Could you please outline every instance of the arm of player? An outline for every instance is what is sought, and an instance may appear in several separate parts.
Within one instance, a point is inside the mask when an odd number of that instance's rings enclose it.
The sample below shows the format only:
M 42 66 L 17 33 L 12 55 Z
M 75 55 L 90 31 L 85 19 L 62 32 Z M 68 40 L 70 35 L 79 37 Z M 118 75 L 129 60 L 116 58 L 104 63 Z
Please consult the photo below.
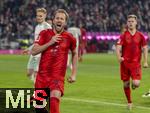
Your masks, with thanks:
M 144 62 L 143 67 L 146 68 L 148 67 L 148 48 L 146 44 L 143 48 L 143 54 Z
M 61 36 L 57 34 L 56 35 L 52 37 L 50 41 L 43 45 L 39 45 L 38 43 L 35 43 L 31 51 L 31 54 L 34 56 L 38 54 L 43 52 L 45 50 L 50 46 L 57 42 L 58 42 L 62 39 L 60 38 Z
M 122 46 L 121 45 L 116 45 L 116 52 L 117 58 L 119 62 L 121 62 L 125 59 L 122 57 L 121 58 L 121 54 Z
M 50 45 L 53 45 L 49 42 L 43 45 L 40 45 L 36 43 L 34 45 L 31 51 L 31 54 L 34 56 L 42 52 L 47 49 Z
M 77 67 L 77 63 L 78 59 L 77 49 L 74 49 L 72 52 L 72 70 L 71 74 L 68 79 L 68 82 L 71 83 L 75 82 L 76 80 Z

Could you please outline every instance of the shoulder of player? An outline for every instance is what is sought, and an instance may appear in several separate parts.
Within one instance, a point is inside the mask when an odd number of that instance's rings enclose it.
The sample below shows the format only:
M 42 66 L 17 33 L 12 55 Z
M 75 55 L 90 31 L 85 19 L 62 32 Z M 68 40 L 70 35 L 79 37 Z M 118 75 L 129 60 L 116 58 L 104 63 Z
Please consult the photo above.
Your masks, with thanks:
M 76 39 L 72 34 L 67 31 L 65 31 L 64 30 L 63 35 L 69 39 L 69 40 L 74 42 L 75 40 L 76 42 Z
M 130 35 L 130 32 L 127 30 L 121 34 L 120 37 L 120 38 L 124 38 L 129 35 Z
M 66 31 L 64 31 L 63 34 L 64 35 L 68 36 L 66 37 L 74 38 L 72 34 L 70 32 Z
M 138 36 L 143 39 L 145 39 L 145 37 L 143 33 L 139 31 L 136 32 L 137 35 L 135 36 Z
M 48 22 L 44 22 L 45 25 L 50 26 L 51 26 Z
M 53 32 L 52 29 L 44 29 L 46 30 L 42 30 L 40 33 L 40 35 L 46 35 Z
M 81 29 L 77 27 L 70 27 L 67 29 L 79 30 Z
M 35 40 L 38 41 L 41 39 L 41 40 L 45 40 L 50 39 L 47 37 L 51 36 L 49 35 L 53 33 L 52 29 L 44 29 L 46 30 L 42 30 L 39 35 L 37 39 Z
M 120 37 L 121 39 L 125 37 L 126 33 L 125 32 L 121 34 Z
M 144 37 L 144 34 L 142 32 L 138 31 L 137 30 L 137 34 L 139 34 L 139 35 Z
M 52 27 L 49 23 L 45 22 L 43 22 L 43 25 L 45 29 L 52 29 Z
M 68 28 L 68 32 L 70 29 L 70 31 L 74 31 L 78 33 L 81 32 L 80 28 L 76 27 L 72 27 Z

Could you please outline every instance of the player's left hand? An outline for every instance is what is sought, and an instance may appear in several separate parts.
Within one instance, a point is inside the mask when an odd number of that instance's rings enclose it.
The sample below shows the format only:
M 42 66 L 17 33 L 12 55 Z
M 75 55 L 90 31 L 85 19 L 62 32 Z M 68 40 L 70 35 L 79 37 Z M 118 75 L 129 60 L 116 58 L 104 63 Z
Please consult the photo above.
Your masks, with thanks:
M 67 79 L 68 82 L 71 83 L 75 82 L 76 81 L 76 77 L 72 75 L 73 76 L 69 76 Z
M 23 50 L 22 53 L 23 55 L 27 55 L 31 53 L 30 52 L 27 48 L 26 50 Z
M 148 68 L 149 67 L 147 62 L 144 62 L 143 66 L 144 68 Z

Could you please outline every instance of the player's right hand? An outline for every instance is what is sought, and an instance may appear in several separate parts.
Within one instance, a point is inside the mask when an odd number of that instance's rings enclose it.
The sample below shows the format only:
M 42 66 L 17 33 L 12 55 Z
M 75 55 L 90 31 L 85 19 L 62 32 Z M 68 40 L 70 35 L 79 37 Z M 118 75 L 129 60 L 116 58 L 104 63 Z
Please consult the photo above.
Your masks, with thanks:
M 57 34 L 53 36 L 49 42 L 50 45 L 52 45 L 52 44 L 60 42 L 62 40 L 61 37 L 63 37 L 59 34 Z

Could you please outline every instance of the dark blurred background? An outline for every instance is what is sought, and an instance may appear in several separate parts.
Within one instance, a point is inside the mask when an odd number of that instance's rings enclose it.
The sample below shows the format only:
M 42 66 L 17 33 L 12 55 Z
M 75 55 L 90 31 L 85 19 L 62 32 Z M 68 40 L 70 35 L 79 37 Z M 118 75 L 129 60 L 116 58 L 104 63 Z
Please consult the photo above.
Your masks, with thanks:
M 74 21 L 76 25 L 85 29 L 87 34 L 85 36 L 87 45 L 85 49 L 86 52 L 113 52 L 115 42 L 118 38 L 122 28 L 126 25 L 126 18 L 128 14 L 133 14 L 137 15 L 138 19 L 138 29 L 143 32 L 147 39 L 149 39 L 150 23 L 150 0 L 0 0 L 0 50 L 15 49 L 25 49 L 33 43 L 34 37 L 34 29 L 36 24 L 35 15 L 36 8 L 43 7 L 47 9 L 48 13 L 47 20 L 51 19 L 54 11 L 59 8 L 62 8 L 67 10 L 70 16 L 70 19 L 68 23 L 68 28 Z

